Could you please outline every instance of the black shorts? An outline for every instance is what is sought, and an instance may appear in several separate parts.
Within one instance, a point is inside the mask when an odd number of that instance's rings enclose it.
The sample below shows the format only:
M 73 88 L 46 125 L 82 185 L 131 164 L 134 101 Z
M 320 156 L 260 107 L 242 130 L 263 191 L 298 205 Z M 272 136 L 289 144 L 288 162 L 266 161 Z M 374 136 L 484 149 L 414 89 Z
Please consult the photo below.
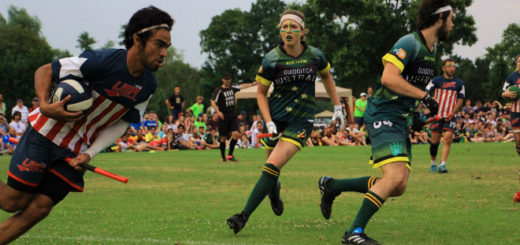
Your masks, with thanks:
M 218 125 L 218 127 L 219 135 L 222 136 L 230 137 L 230 133 L 234 131 L 238 131 L 238 120 L 236 116 L 237 115 L 227 116 L 225 115 L 223 120 L 219 120 Z

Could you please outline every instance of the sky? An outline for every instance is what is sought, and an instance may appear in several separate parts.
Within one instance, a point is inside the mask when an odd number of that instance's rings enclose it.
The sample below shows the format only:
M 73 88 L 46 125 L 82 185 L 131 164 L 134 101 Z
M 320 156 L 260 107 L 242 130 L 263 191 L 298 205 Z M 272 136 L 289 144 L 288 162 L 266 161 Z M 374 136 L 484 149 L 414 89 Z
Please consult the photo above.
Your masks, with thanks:
M 99 48 L 112 39 L 117 43 L 121 40 L 118 37 L 122 25 L 126 23 L 134 12 L 146 6 L 153 5 L 166 11 L 177 21 L 172 31 L 172 45 L 183 53 L 186 62 L 198 68 L 205 62 L 206 55 L 201 53 L 199 32 L 208 27 L 213 16 L 221 14 L 224 10 L 237 8 L 248 11 L 255 0 L 150 0 L 91 0 L 87 1 L 69 0 L 47 0 L 43 1 L 33 0 L 1 0 L 0 5 L 0 14 L 7 18 L 7 10 L 10 5 L 25 8 L 30 15 L 38 17 L 42 23 L 42 33 L 53 48 L 66 49 L 76 56 L 81 51 L 76 47 L 79 34 L 86 31 L 98 41 L 93 48 Z M 478 42 L 470 47 L 456 46 L 453 53 L 473 60 L 485 54 L 485 48 L 500 42 L 502 33 L 508 24 L 520 21 L 516 15 L 520 12 L 520 5 L 517 0 L 473 0 L 473 4 L 468 8 L 468 12 L 475 18 Z M 285 2 L 295 2 L 289 0 Z

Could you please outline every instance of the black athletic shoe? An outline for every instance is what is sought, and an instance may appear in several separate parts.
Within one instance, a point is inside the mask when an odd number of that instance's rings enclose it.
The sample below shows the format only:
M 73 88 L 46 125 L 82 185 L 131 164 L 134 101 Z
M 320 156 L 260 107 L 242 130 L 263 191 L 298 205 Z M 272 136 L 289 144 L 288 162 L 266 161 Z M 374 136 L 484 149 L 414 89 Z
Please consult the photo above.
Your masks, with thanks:
M 329 219 L 331 215 L 333 201 L 336 199 L 334 198 L 340 194 L 336 194 L 336 195 L 332 193 L 327 189 L 326 184 L 333 179 L 333 178 L 326 176 L 319 178 L 319 187 L 321 195 L 321 201 L 320 206 L 322 214 L 325 219 Z
M 268 194 L 268 196 L 270 199 L 271 206 L 273 211 L 277 216 L 281 216 L 284 210 L 284 206 L 283 202 L 280 197 L 281 182 L 277 182 L 276 185 L 277 185 L 275 190 L 273 191 L 271 190 Z
M 222 157 L 221 162 L 226 162 L 226 160 L 227 159 L 223 158 Z
M 346 232 L 342 238 L 342 243 L 344 244 L 348 244 L 367 245 L 380 245 L 380 243 L 375 240 L 370 238 L 364 233 L 352 233 Z
M 236 234 L 242 230 L 245 225 L 247 221 L 247 218 L 245 217 L 243 212 L 241 212 L 241 213 L 233 215 L 227 219 L 227 223 L 229 226 L 231 230 L 232 228 L 235 234 Z

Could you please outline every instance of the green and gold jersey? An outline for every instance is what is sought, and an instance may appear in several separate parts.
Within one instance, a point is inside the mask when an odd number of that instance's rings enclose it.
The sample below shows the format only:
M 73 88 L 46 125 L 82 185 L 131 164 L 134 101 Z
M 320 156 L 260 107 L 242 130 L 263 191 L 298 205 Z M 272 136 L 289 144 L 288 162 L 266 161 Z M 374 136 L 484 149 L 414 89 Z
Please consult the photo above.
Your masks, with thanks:
M 286 54 L 281 44 L 277 47 L 269 52 L 264 59 L 255 80 L 266 86 L 274 85 L 273 91 L 268 101 L 270 109 L 271 116 L 274 120 L 286 122 L 292 122 L 303 119 L 314 120 L 315 112 L 315 81 L 318 74 L 325 74 L 330 70 L 330 65 L 321 51 L 314 47 L 304 44 L 304 52 L 298 57 L 292 57 Z
M 391 50 L 382 58 L 383 64 L 392 63 L 400 69 L 402 77 L 408 82 L 418 88 L 424 90 L 429 81 L 435 76 L 435 63 L 436 49 L 432 52 L 427 48 L 425 40 L 421 32 L 414 32 L 400 38 Z M 394 92 L 379 83 L 374 90 L 373 95 L 368 98 L 368 103 L 365 115 L 365 122 L 373 122 L 387 120 L 407 120 L 411 112 L 413 112 L 419 104 L 419 100 L 401 95 Z

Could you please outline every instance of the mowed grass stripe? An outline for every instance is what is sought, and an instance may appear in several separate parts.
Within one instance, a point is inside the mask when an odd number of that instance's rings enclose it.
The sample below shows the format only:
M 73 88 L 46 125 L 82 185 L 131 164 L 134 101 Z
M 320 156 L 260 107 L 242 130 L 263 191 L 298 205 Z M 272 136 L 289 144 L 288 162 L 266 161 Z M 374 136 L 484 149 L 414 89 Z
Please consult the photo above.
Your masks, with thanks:
M 226 218 L 242 209 L 250 192 L 260 175 L 265 161 L 265 153 L 261 150 L 237 150 L 235 155 L 240 161 L 236 163 L 221 163 L 218 151 L 193 151 L 142 153 L 111 153 L 98 155 L 92 164 L 129 178 L 129 184 L 123 184 L 90 172 L 86 173 L 86 192 L 81 194 L 72 193 L 54 209 L 51 215 L 18 240 L 15 244 L 109 244 L 134 243 L 231 244 L 339 244 L 341 237 L 354 218 L 363 200 L 363 193 L 344 193 L 335 200 L 331 220 L 323 220 L 319 208 L 318 178 L 325 175 L 340 178 L 367 176 L 381 176 L 380 170 L 372 170 L 368 163 L 371 147 L 310 147 L 299 152 L 280 173 L 285 211 L 281 218 L 273 215 L 267 198 L 257 209 L 244 229 L 236 236 L 225 224 Z M 472 144 L 453 144 L 448 164 L 449 173 L 444 175 L 429 173 L 429 145 L 418 145 L 413 148 L 412 170 L 407 191 L 402 197 L 388 199 L 368 225 L 366 233 L 385 244 L 520 244 L 520 238 L 517 234 L 520 221 L 519 204 L 513 203 L 512 197 L 520 188 L 517 172 L 520 168 L 520 160 L 511 143 Z M 10 157 L 0 156 L 0 177 L 5 181 Z M 0 219 L 10 217 L 8 213 L 0 212 Z

